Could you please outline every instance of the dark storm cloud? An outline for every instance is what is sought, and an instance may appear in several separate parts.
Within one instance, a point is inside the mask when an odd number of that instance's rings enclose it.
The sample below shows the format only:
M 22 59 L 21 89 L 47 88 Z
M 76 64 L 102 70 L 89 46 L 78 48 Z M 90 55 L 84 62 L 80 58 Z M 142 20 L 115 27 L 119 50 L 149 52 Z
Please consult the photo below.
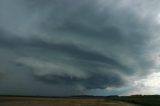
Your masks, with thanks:
M 89 49 L 77 46 L 71 43 L 67 44 L 63 43 L 58 44 L 54 43 L 48 43 L 43 41 L 39 39 L 33 39 L 30 41 L 26 41 L 20 38 L 13 38 L 9 40 L 6 38 L 2 36 L 1 37 L 1 41 L 0 43 L 2 47 L 11 48 L 9 47 L 13 48 L 24 47 L 34 48 L 38 48 L 42 49 L 46 51 L 56 52 L 63 53 L 75 58 L 88 61 L 93 61 L 106 64 L 106 65 L 108 64 L 112 66 L 116 66 L 118 69 L 127 70 L 128 68 L 122 65 L 113 59 L 102 54 L 95 51 L 89 50 Z
M 66 84 L 71 85 L 71 86 L 79 84 L 84 86 L 87 89 L 94 89 L 98 88 L 102 89 L 106 88 L 106 86 L 118 87 L 124 85 L 124 82 L 121 77 L 113 73 L 108 73 L 108 75 L 102 75 L 98 73 L 94 75 L 91 75 L 91 77 L 84 79 L 74 77 L 66 76 L 56 76 L 51 74 L 42 76 L 38 76 L 38 78 L 36 75 L 36 79 L 39 80 L 41 80 L 47 83 L 56 84 L 61 84 L 59 83 Z
M 154 32 L 154 26 L 152 20 L 153 17 L 147 14 L 144 15 L 139 9 L 145 13 L 151 10 L 141 10 L 147 7 L 149 3 L 144 1 L 140 2 L 136 1 L 132 2 L 129 0 L 120 0 L 119 2 L 112 0 L 80 0 L 82 1 L 74 0 L 1 0 L 0 3 L 0 44 L 1 58 L 0 62 L 2 67 L 1 72 L 4 72 L 11 77 L 1 82 L 3 86 L 9 86 L 12 88 L 22 90 L 22 94 L 32 94 L 33 92 L 30 87 L 26 90 L 24 84 L 28 81 L 27 85 L 32 86 L 36 85 L 39 87 L 45 86 L 46 91 L 41 90 L 37 91 L 37 95 L 50 95 L 50 91 L 54 95 L 63 95 L 62 92 L 66 95 L 64 91 L 63 87 L 67 85 L 68 91 L 74 91 L 70 94 L 78 94 L 85 89 L 96 89 L 98 88 L 103 89 L 109 87 L 119 87 L 123 86 L 127 83 L 128 77 L 138 73 L 138 75 L 143 75 L 149 72 L 149 70 L 153 63 L 151 59 L 147 57 L 150 55 L 149 48 Z M 15 95 L 20 93 L 10 90 L 8 90 Z M 24 87 L 15 86 L 21 83 Z M 11 71 L 18 74 L 11 75 Z M 62 88 L 57 91 L 58 86 Z M 47 92 L 42 94 L 40 91 Z M 56 90 L 54 92 L 51 88 Z M 17 80 L 22 79 L 20 82 Z M 15 77 L 15 80 L 11 80 Z M 140 6 L 136 4 L 137 2 Z

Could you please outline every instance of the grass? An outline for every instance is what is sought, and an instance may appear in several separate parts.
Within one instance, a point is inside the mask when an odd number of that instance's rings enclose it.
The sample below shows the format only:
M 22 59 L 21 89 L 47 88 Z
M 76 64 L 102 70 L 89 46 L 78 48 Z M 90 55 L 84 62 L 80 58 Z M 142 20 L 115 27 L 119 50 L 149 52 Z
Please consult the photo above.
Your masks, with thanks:
M 59 98 L 55 97 L 50 98 L 52 97 L 15 97 L 11 96 L 13 97 L 7 96 L 9 97 L 0 97 L 0 106 L 138 106 L 133 104 L 117 101 L 118 100 L 113 100 L 108 98 L 100 97 L 60 97 L 62 98 L 58 97 Z
M 111 96 L 105 97 L 87 96 L 80 96 L 62 97 L 36 97 L 14 96 L 0 96 L 0 106 L 160 106 L 160 96 L 156 95 L 149 95 L 151 96 L 144 95 L 146 96 L 138 95 L 135 95 L 131 96 Z
M 160 106 L 160 96 L 156 95 L 144 95 L 146 96 L 140 95 L 136 95 L 132 96 L 128 96 L 116 97 L 112 97 L 109 99 L 116 100 L 132 103 L 137 104 L 143 106 Z

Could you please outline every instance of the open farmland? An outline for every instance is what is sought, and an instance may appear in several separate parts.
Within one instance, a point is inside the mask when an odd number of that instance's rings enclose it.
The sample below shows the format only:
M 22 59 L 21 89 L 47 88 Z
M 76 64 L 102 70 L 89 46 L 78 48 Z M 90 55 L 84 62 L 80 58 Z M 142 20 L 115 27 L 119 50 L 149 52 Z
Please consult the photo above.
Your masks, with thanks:
M 122 101 L 130 103 L 139 104 L 141 106 L 160 106 L 160 96 L 158 95 L 134 95 L 132 96 L 126 96 L 116 97 L 112 97 L 109 99 L 115 100 Z
M 99 97 L 95 98 L 97 97 L 92 98 L 92 97 L 85 98 L 81 97 L 82 98 L 77 97 L 79 98 L 74 97 L 58 98 L 42 97 L 0 97 L 0 106 L 139 106 L 137 105 L 136 105 L 129 103 L 113 100 L 107 98 Z

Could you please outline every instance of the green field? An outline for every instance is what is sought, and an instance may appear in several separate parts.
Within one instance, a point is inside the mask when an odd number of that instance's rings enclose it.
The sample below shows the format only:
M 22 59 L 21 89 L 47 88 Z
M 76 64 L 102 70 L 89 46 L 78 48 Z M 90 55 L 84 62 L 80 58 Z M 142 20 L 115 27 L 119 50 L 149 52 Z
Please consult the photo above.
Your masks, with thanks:
M 142 106 L 160 106 L 160 96 L 156 95 L 144 95 L 146 96 L 140 95 L 136 95 L 132 96 L 126 96 L 116 97 L 112 97 L 109 99 L 122 101 L 130 103 L 138 104 Z
M 120 96 L 122 97 L 117 96 L 103 97 L 85 96 L 63 97 L 29 97 L 21 96 L 23 97 L 11 96 L 0 96 L 0 106 L 160 106 L 160 96 L 141 96 L 135 95 L 137 96 Z

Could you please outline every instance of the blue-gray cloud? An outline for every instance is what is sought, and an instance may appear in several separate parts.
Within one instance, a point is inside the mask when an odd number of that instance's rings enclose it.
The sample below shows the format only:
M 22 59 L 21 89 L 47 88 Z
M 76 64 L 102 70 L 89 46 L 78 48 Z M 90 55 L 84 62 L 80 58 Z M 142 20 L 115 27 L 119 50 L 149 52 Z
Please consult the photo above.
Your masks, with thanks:
M 12 94 L 45 95 L 68 95 L 63 87 L 67 87 L 68 91 L 74 91 L 69 94 L 79 94 L 83 92 L 83 90 L 98 89 L 103 89 L 109 87 L 121 87 L 128 83 L 127 78 L 136 74 L 138 76 L 147 74 L 154 63 L 150 58 L 150 42 L 152 42 L 153 36 L 156 33 L 154 28 L 156 26 L 153 20 L 155 14 L 149 13 L 153 9 L 147 1 L 142 0 L 142 2 L 126 0 L 114 1 L 108 0 L 83 0 L 79 1 L 71 0 L 5 0 L 0 0 L 0 42 L 1 72 L 3 76 L 0 81 L 3 91 L 4 87 L 8 87 L 22 91 L 18 92 L 9 89 L 5 90 L 2 94 L 9 92 Z M 41 89 L 34 93 L 34 90 L 23 85 L 27 82 L 27 86 L 40 87 L 45 87 L 46 91 Z M 158 5 L 158 1 L 154 1 L 150 3 Z M 21 83 L 24 87 L 16 86 Z M 58 91 L 57 90 L 58 87 L 62 87 Z M 131 3 L 133 7 L 130 7 Z M 12 80 L 14 76 L 16 78 Z M 42 90 L 45 93 L 41 93 Z M 13 75 L 12 73 L 17 73 Z M 54 89 L 54 91 L 50 89 Z

